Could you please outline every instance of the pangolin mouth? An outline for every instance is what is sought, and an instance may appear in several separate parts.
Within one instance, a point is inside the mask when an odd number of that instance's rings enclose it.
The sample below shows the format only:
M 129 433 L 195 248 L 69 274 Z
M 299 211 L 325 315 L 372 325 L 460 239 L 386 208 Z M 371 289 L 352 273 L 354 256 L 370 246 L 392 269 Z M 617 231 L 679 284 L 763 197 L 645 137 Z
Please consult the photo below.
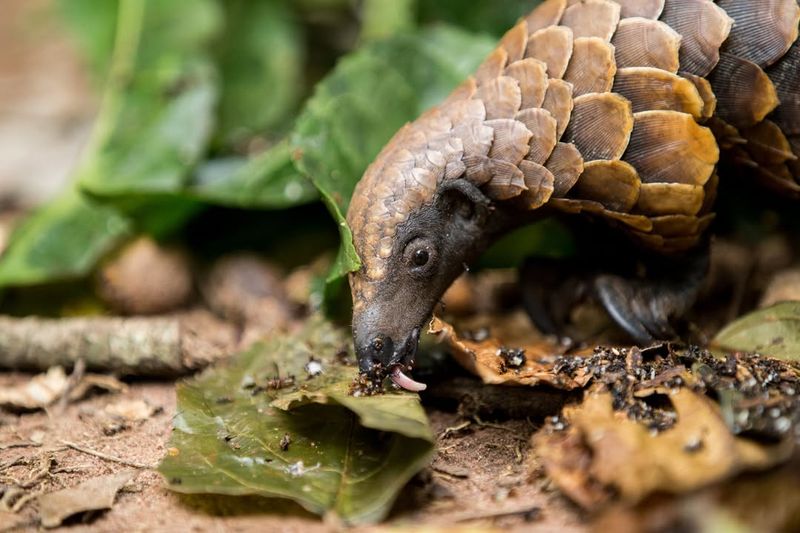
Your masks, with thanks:
M 420 331 L 421 328 L 417 327 L 412 332 L 404 346 L 404 352 L 399 359 L 399 362 L 393 365 L 390 370 L 390 378 L 394 384 L 403 389 L 414 392 L 419 392 L 426 389 L 428 385 L 416 381 L 404 373 L 404 369 L 410 371 L 413 367 L 415 354 L 418 346 Z

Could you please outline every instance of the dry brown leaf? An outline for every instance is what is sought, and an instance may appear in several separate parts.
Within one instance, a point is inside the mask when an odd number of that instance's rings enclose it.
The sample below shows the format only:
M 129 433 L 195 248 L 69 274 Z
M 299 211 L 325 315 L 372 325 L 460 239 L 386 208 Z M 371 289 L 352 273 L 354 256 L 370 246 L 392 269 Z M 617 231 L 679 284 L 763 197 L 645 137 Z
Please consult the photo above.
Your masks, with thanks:
M 667 396 L 678 417 L 671 428 L 658 432 L 629 418 L 625 412 L 615 411 L 613 395 L 598 386 L 588 392 L 582 404 L 565 408 L 559 423 L 566 426 L 565 430 L 555 429 L 552 425 L 535 435 L 533 445 L 548 474 L 568 496 L 585 508 L 596 509 L 616 492 L 624 502 L 635 503 L 655 492 L 679 493 L 686 492 L 729 478 L 743 471 L 762 470 L 787 460 L 795 449 L 791 437 L 770 446 L 732 435 L 717 405 L 705 396 L 685 388 L 677 389 Z
M 136 472 L 130 471 L 107 475 L 87 480 L 77 486 L 45 494 L 38 498 L 41 523 L 45 528 L 52 528 L 61 525 L 64 520 L 78 513 L 89 511 L 109 509 L 113 506 L 117 492 L 136 475 Z
M 122 399 L 114 403 L 108 405 L 103 409 L 106 415 L 129 422 L 135 422 L 148 419 L 159 409 L 142 399 Z
M 34 376 L 26 383 L 17 386 L 0 389 L 0 407 L 18 410 L 33 410 L 43 408 L 50 405 L 62 396 L 67 390 L 69 379 L 62 367 L 52 367 L 45 373 Z
M 583 387 L 588 379 L 588 374 L 571 377 L 554 371 L 554 366 L 558 357 L 564 353 L 562 348 L 542 338 L 511 346 L 506 345 L 489 331 L 480 330 L 470 335 L 458 335 L 453 327 L 435 316 L 430 324 L 428 332 L 449 345 L 455 359 L 468 370 L 479 377 L 487 384 L 526 385 L 548 384 L 564 390 L 570 390 Z

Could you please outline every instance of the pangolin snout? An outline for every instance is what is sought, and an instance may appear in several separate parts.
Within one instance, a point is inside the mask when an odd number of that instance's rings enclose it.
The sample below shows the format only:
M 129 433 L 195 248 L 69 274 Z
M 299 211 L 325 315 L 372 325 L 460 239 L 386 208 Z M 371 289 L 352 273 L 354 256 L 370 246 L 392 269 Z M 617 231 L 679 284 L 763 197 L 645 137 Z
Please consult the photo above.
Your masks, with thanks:
M 374 332 L 364 335 L 362 339 L 356 339 L 356 351 L 359 363 L 360 372 L 372 375 L 381 374 L 386 375 L 392 367 L 399 365 L 406 366 L 412 364 L 419 340 L 420 328 L 414 328 L 408 335 L 402 336 L 394 335 L 395 339 L 381 332 Z

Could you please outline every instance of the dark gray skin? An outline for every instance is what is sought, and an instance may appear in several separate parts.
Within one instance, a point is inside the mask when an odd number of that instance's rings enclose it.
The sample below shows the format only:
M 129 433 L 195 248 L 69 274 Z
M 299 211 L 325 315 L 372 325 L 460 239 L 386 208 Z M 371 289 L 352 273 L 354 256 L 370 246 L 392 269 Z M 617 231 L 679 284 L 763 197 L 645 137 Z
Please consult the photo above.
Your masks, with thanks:
M 454 180 L 440 187 L 432 201 L 420 207 L 399 227 L 390 259 L 388 272 L 377 288 L 377 295 L 364 312 L 353 314 L 353 329 L 355 345 L 361 371 L 375 378 L 381 377 L 398 365 L 405 370 L 413 365 L 420 333 L 444 293 L 456 278 L 465 271 L 465 266 L 476 258 L 500 235 L 528 220 L 525 214 L 515 220 L 502 210 L 494 208 L 489 200 L 477 187 L 465 180 Z

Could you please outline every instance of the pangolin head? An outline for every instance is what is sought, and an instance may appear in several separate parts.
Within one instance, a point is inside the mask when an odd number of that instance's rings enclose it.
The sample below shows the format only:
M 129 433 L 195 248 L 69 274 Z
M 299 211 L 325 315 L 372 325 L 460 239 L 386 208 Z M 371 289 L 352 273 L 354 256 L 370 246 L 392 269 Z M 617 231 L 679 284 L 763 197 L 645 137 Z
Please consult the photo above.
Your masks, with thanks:
M 420 333 L 446 289 L 491 240 L 491 229 L 496 210 L 478 186 L 466 177 L 467 169 L 463 137 L 455 134 L 452 107 L 443 106 L 424 115 L 398 132 L 368 169 L 354 191 L 347 218 L 354 235 L 354 244 L 363 266 L 349 276 L 353 300 L 353 333 L 360 370 L 374 379 L 390 374 L 397 385 L 413 390 L 421 390 L 424 386 L 413 381 L 404 374 L 413 364 Z

